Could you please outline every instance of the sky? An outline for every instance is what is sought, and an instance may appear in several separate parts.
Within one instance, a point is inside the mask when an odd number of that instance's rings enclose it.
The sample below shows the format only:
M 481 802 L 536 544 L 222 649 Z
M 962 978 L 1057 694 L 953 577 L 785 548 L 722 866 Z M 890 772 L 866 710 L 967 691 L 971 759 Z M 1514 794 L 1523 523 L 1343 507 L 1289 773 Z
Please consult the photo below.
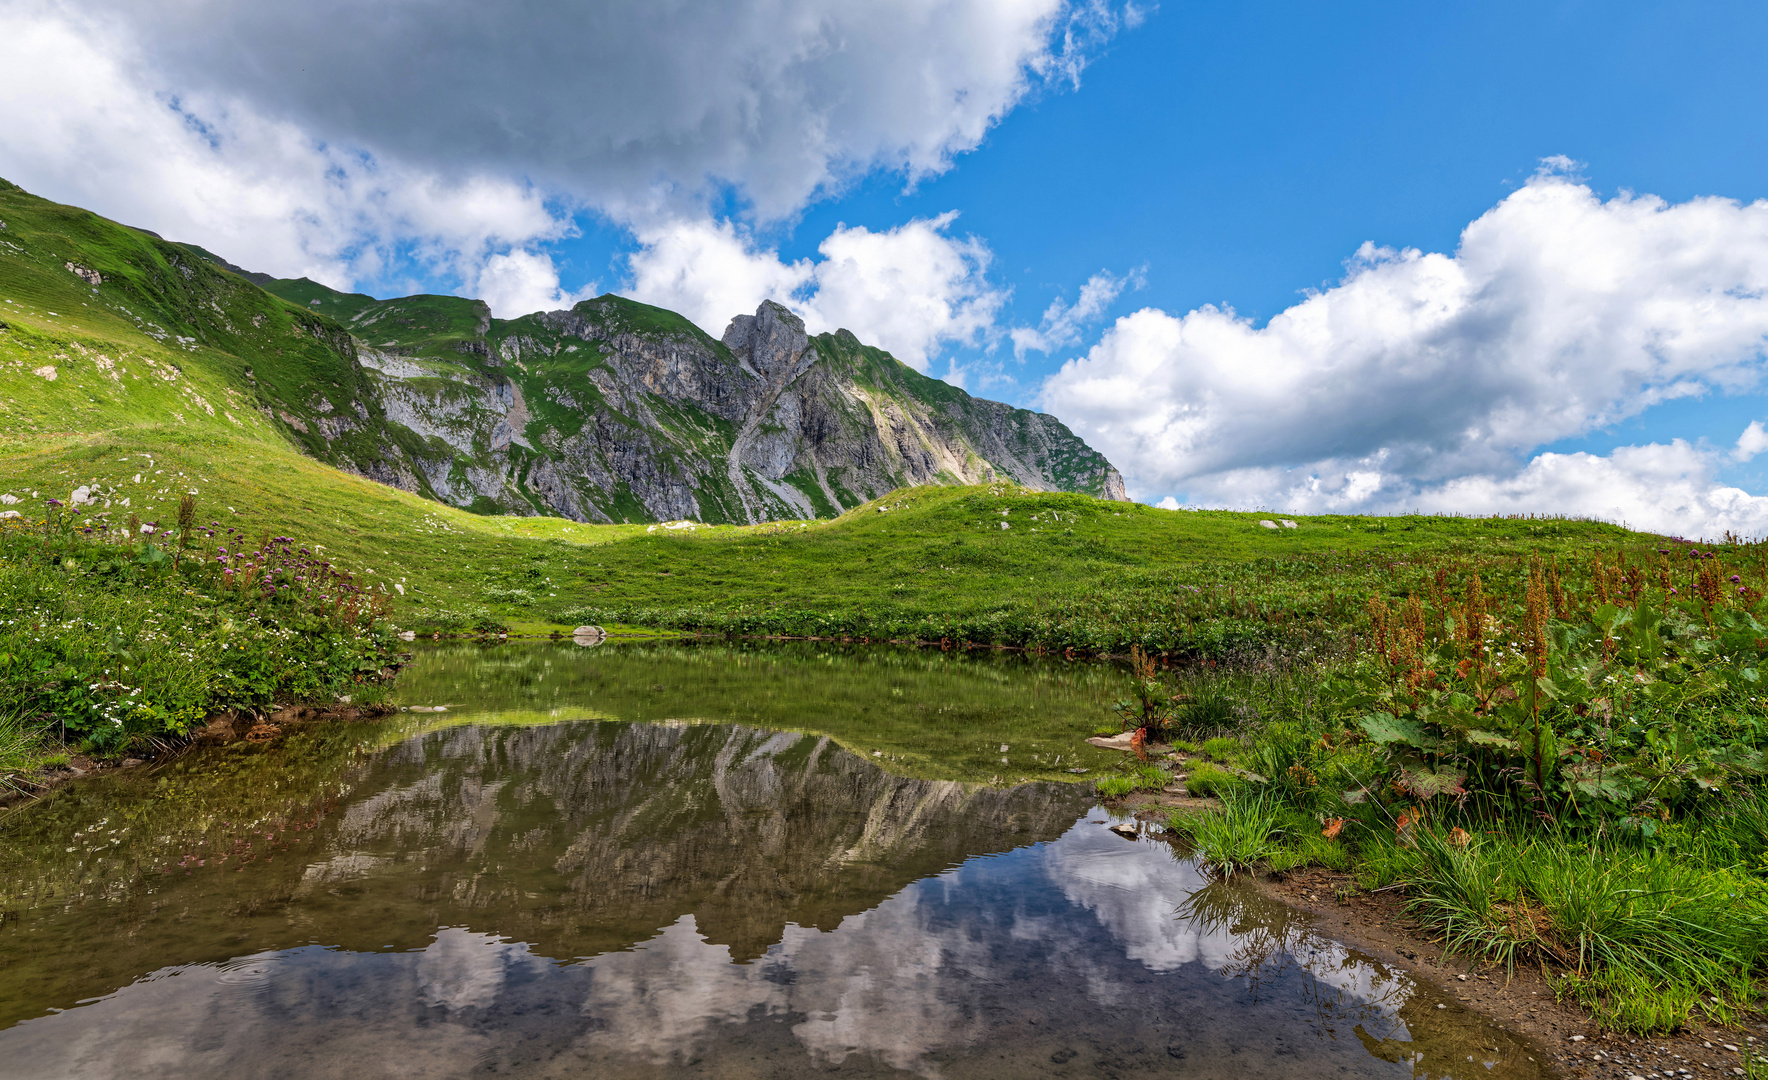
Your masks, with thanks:
M 1768 535 L 1768 69 L 1754 55 L 1768 35 L 1768 8 L 1749 3 L 1213 4 L 1103 0 L 668 0 L 648 5 L 444 0 L 235 4 L 214 0 L 0 0 L 0 175 L 37 193 L 205 247 L 251 269 L 392 297 L 422 290 L 481 297 L 507 317 L 612 291 L 682 311 L 712 334 L 768 297 L 790 304 L 814 331 L 844 328 L 969 391 L 1055 414 L 1118 465 L 1133 497 L 1158 505 L 1328 512 L 1554 513 L 1596 517 L 1686 536 Z

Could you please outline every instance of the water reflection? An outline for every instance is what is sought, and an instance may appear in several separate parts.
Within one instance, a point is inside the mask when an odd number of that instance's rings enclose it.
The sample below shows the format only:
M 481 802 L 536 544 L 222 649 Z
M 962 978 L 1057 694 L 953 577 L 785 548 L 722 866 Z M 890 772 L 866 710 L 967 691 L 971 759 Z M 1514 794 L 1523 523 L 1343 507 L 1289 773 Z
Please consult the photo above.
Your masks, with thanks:
M 1535 1076 L 1525 1049 L 1391 971 L 1316 935 L 1292 912 L 1207 880 L 1162 844 L 1117 838 L 1074 786 L 989 787 L 898 776 L 822 737 L 731 725 L 587 721 L 424 730 L 408 719 L 380 728 L 328 729 L 282 747 L 215 751 L 202 768 L 114 778 L 66 791 L 0 829 L 8 919 L 0 925 L 0 1076 L 239 1077 L 804 1075 L 1049 1076 L 1167 1075 Z

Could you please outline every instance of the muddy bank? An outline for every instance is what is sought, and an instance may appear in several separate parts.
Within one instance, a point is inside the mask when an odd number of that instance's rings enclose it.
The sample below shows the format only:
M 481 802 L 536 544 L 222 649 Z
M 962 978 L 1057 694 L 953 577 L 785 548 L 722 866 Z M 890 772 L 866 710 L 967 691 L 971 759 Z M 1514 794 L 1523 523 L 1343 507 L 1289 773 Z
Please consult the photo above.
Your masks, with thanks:
M 72 781 L 133 768 L 178 756 L 192 747 L 205 744 L 223 744 L 241 740 L 268 741 L 299 725 L 325 722 L 370 720 L 398 712 L 398 706 L 381 704 L 363 705 L 341 703 L 329 706 L 291 704 L 275 706 L 266 711 L 235 709 L 216 711 L 201 724 L 193 726 L 186 739 L 151 749 L 139 748 L 121 759 L 102 759 L 70 750 L 67 762 L 8 777 L 9 787 L 0 791 L 0 809 L 27 802 Z

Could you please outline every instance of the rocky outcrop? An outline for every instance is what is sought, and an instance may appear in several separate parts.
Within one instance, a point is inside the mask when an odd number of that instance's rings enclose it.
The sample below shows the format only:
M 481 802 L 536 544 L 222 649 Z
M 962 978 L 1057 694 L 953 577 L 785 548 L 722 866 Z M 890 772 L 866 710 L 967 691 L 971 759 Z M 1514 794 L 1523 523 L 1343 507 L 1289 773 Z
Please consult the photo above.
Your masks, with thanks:
M 773 301 L 733 320 L 718 341 L 676 314 L 611 296 L 511 321 L 491 319 L 481 303 L 446 296 L 389 301 L 313 292 L 321 287 L 302 281 L 298 292 L 323 310 L 355 308 L 347 324 L 383 340 L 372 346 L 354 339 L 347 348 L 374 390 L 382 437 L 318 455 L 353 471 L 464 507 L 607 522 L 678 520 L 743 523 L 832 516 L 902 486 L 1010 480 L 1034 489 L 1074 491 L 1124 500 L 1122 479 L 1109 463 L 1053 417 L 981 399 L 918 373 L 845 331 L 811 337 L 799 317 Z M 358 431 L 368 422 L 333 421 L 304 432 Z

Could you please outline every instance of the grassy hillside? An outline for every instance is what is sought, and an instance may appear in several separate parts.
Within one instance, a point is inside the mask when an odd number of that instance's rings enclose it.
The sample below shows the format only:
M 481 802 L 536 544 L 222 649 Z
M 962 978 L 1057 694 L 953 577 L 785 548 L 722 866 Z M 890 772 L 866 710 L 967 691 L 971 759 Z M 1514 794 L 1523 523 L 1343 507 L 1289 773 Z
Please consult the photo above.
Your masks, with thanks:
M 396 616 L 411 626 L 460 629 L 478 622 L 566 624 L 593 619 L 751 632 L 929 638 L 1120 651 L 1133 644 L 1164 651 L 1214 652 L 1275 642 L 1324 641 L 1357 622 L 1371 592 L 1405 595 L 1447 563 L 1483 568 L 1494 588 L 1519 577 L 1531 553 L 1558 559 L 1575 578 L 1596 552 L 1630 547 L 1654 558 L 1659 542 L 1602 523 L 1432 518 L 1303 517 L 1297 529 L 1261 529 L 1256 513 L 1168 511 L 1009 487 L 927 488 L 897 493 L 830 521 L 745 527 L 604 526 L 470 514 L 319 464 L 272 401 L 313 400 L 337 413 L 353 406 L 352 370 L 326 342 L 344 330 L 290 287 L 279 299 L 175 245 L 5 187 L 0 200 L 0 490 L 27 514 L 85 484 L 99 494 L 92 515 L 165 517 L 182 493 L 196 492 L 202 516 L 246 531 L 297 534 L 395 596 Z M 408 347 L 433 346 L 440 355 L 483 311 L 475 302 L 443 297 L 381 302 L 311 287 L 308 299 L 339 307 L 343 321 L 390 323 Z M 632 304 L 634 319 L 662 316 Z

